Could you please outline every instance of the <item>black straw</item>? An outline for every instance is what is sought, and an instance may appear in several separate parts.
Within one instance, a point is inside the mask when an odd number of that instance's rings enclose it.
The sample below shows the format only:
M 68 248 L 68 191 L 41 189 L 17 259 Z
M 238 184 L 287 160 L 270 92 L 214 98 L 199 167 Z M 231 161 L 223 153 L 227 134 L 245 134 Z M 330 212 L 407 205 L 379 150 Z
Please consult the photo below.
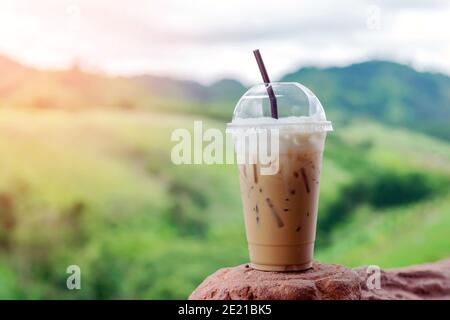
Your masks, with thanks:
M 253 51 L 255 57 L 261 74 L 266 87 L 270 102 L 271 106 L 271 114 L 272 118 L 278 119 L 278 113 L 276 96 L 275 95 L 272 86 L 271 86 L 269 77 L 266 69 L 261 55 L 259 51 L 259 49 L 257 49 Z

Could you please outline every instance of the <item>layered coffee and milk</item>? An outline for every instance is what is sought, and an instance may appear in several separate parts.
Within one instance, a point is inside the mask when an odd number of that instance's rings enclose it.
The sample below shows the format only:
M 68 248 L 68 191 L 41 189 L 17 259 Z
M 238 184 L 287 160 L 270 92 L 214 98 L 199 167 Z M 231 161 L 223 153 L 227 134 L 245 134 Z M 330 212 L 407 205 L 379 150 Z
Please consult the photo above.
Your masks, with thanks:
M 261 167 L 266 164 L 254 163 L 239 164 L 240 185 L 244 210 L 245 224 L 251 263 L 255 269 L 277 271 L 302 270 L 310 267 L 312 260 L 315 236 L 318 206 L 320 174 L 325 136 L 325 132 L 316 132 L 310 128 L 305 131 L 305 119 L 296 124 L 294 117 L 286 127 L 279 126 L 279 141 L 278 170 L 275 174 L 267 175 L 261 174 Z M 271 122 L 279 122 L 273 118 Z
M 254 86 L 245 93 L 236 106 L 232 122 L 228 124 L 228 131 L 233 134 L 238 161 L 241 193 L 244 211 L 245 225 L 251 264 L 255 269 L 271 271 L 291 271 L 308 269 L 312 264 L 317 220 L 321 166 L 325 140 L 327 132 L 332 130 L 331 123 L 327 120 L 321 103 L 309 89 L 297 83 L 270 83 L 277 101 L 278 115 L 270 117 L 269 109 L 273 104 L 267 92 L 268 84 Z M 253 132 L 260 132 L 275 130 L 276 134 L 262 135 L 272 139 L 270 143 L 264 139 L 253 140 L 253 144 L 244 149 L 239 139 Z M 267 163 L 261 161 L 264 148 L 259 147 L 272 143 L 273 136 L 277 137 L 277 148 L 270 147 L 271 157 L 276 156 Z

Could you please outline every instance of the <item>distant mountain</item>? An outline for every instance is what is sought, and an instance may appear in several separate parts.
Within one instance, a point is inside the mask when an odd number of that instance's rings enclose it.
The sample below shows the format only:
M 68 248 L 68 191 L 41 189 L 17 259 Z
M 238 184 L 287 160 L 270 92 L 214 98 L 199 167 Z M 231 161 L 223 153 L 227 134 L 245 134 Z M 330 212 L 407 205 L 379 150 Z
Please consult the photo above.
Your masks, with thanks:
M 339 68 L 335 67 L 322 69 L 314 68 L 304 68 L 282 77 L 281 81 L 294 81 L 303 83 L 316 93 L 327 110 L 338 110 L 346 115 L 371 117 L 387 124 L 404 126 L 420 130 L 450 140 L 450 78 L 444 75 L 425 72 L 418 72 L 407 66 L 395 63 L 383 61 L 370 61 Z
M 35 69 L 15 62 L 0 55 L 0 107 L 47 109 L 78 109 L 99 107 L 129 109 L 138 108 L 148 108 L 155 95 L 147 90 L 141 88 L 127 78 L 123 77 L 113 77 L 101 74 L 86 72 L 77 68 L 73 68 L 59 71 Z
M 282 77 L 279 81 L 293 81 L 303 83 L 316 93 L 329 114 L 339 119 L 347 118 L 351 121 L 358 117 L 368 117 L 390 125 L 402 126 L 421 131 L 446 139 L 450 141 L 450 77 L 440 74 L 425 72 L 419 72 L 408 66 L 386 61 L 370 61 L 343 67 L 319 68 L 310 67 L 303 68 Z M 221 80 L 209 86 L 205 86 L 196 82 L 179 80 L 146 75 L 132 78 L 135 82 L 139 83 L 149 90 L 163 96 L 180 99 L 190 102 L 213 104 L 233 106 L 247 89 L 240 82 L 230 79 Z M 230 108 L 217 113 L 223 118 L 228 118 L 231 113 Z
M 0 54 L 0 69 L 1 73 L 5 76 L 7 72 L 16 72 L 16 71 L 25 69 L 25 67 L 17 62 L 5 56 L 1 56 Z
M 199 102 L 211 102 L 215 103 L 225 101 L 232 101 L 235 103 L 246 90 L 246 88 L 239 81 L 231 79 L 224 79 L 216 82 L 209 86 L 206 86 L 194 81 L 180 80 L 165 77 L 161 77 L 150 75 L 143 75 L 130 78 L 135 82 L 140 84 L 152 91 L 164 96 L 191 100 Z
M 244 84 L 232 79 L 223 79 L 208 86 L 197 82 L 150 75 L 145 75 L 130 77 L 111 77 L 106 75 L 85 72 L 76 68 L 62 71 L 49 71 L 34 69 L 20 64 L 4 56 L 0 56 L 0 106 L 47 108 L 69 108 L 108 107 L 128 109 L 137 108 L 156 108 L 181 112 L 193 112 L 229 120 L 234 105 L 246 90 Z M 315 92 L 335 122 L 344 119 L 351 121 L 358 117 L 368 117 L 387 124 L 406 127 L 450 140 L 450 77 L 440 74 L 425 72 L 419 72 L 405 65 L 384 61 L 370 61 L 345 67 L 319 68 L 303 68 L 282 77 L 280 81 L 294 81 L 302 83 Z
M 214 83 L 208 87 L 210 99 L 217 99 L 223 101 L 232 101 L 234 105 L 245 92 L 247 89 L 243 84 L 238 81 L 231 79 L 223 79 Z
M 163 96 L 167 96 L 177 98 L 182 98 L 192 100 L 196 100 L 203 101 L 207 99 L 208 95 L 208 91 L 206 87 L 199 83 L 194 81 L 182 80 L 175 79 L 167 77 L 162 77 L 151 75 L 141 75 L 129 78 L 134 82 L 144 86 L 146 88 Z

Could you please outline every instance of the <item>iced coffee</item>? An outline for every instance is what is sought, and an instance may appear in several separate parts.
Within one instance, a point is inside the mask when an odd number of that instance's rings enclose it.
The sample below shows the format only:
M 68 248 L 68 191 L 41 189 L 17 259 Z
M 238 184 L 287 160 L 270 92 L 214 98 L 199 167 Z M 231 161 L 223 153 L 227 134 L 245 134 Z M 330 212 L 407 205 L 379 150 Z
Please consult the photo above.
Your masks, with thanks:
M 266 117 L 268 105 L 265 101 L 267 97 L 261 87 L 255 87 L 249 90 L 239 102 L 229 127 L 235 136 L 244 134 L 246 130 L 260 130 L 271 128 L 279 131 L 279 147 L 277 151 L 277 170 L 268 175 L 261 168 L 268 166 L 259 162 L 256 153 L 246 158 L 246 162 L 238 164 L 246 232 L 251 264 L 255 269 L 271 271 L 291 271 L 308 269 L 312 264 L 316 230 L 322 157 L 326 133 L 332 129 L 330 122 L 326 121 L 325 114 L 319 101 L 307 88 L 295 83 L 273 84 L 274 93 L 279 93 L 279 120 Z

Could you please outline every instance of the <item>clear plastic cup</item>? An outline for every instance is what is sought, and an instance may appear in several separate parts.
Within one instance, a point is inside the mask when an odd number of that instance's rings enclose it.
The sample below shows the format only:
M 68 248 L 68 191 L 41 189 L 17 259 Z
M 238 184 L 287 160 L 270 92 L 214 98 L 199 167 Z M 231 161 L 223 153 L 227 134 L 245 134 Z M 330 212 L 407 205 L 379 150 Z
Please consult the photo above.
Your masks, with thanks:
M 233 135 L 238 161 L 241 193 L 244 211 L 244 216 L 251 266 L 256 269 L 270 271 L 294 271 L 309 269 L 312 263 L 317 219 L 321 167 L 324 144 L 327 132 L 332 130 L 331 122 L 327 120 L 323 107 L 317 97 L 306 87 L 297 83 L 273 83 L 256 85 L 245 93 L 236 105 L 232 122 L 227 125 L 227 131 Z M 276 96 L 279 119 L 271 118 L 271 104 L 266 86 L 271 86 Z M 262 149 L 272 151 L 269 163 L 262 163 Z M 251 142 L 250 134 L 267 132 Z M 271 139 L 277 139 L 275 144 L 267 141 Z M 248 141 L 246 148 L 242 148 L 243 142 Z

